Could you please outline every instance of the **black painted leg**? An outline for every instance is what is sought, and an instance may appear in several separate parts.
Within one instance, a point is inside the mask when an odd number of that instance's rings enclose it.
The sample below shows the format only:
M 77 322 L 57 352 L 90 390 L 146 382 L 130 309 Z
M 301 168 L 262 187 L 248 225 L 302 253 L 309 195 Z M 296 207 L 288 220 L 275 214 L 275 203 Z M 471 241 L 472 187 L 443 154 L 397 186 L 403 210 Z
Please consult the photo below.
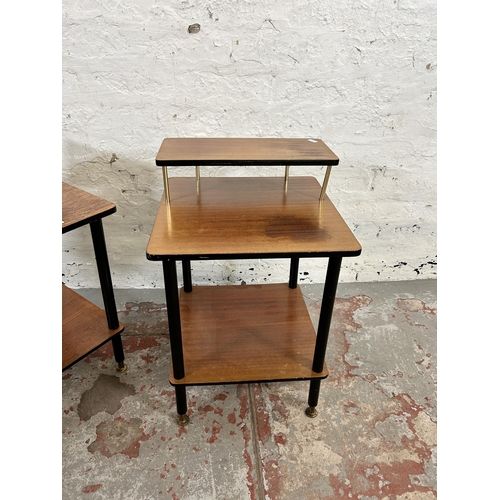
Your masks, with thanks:
M 190 260 L 188 259 L 183 259 L 182 262 L 183 279 L 184 287 L 184 292 L 189 293 L 192 291 L 192 284 L 191 267 Z
M 122 341 L 120 333 L 119 333 L 112 337 L 112 342 L 115 359 L 117 363 L 116 371 L 120 372 L 124 372 L 127 370 L 127 366 L 124 361 L 125 357 L 124 358 L 124 353 Z
M 313 363 L 313 371 L 320 374 L 323 368 L 327 345 L 336 292 L 341 265 L 341 257 L 330 257 L 328 265 L 324 288 L 316 341 Z
M 170 335 L 170 340 L 172 355 L 173 373 L 175 379 L 181 379 L 185 377 L 183 358 L 183 353 L 180 314 L 176 264 L 175 260 L 170 259 L 162 262 L 163 267 L 168 318 Z
M 289 288 L 293 289 L 297 288 L 298 275 L 299 263 L 299 259 L 298 257 L 294 257 L 292 258 L 291 259 L 290 271 L 289 282 Z
M 315 379 L 311 380 L 308 400 L 308 407 L 305 412 L 308 417 L 313 418 L 318 415 L 316 408 L 318 404 L 321 379 Z
M 178 416 L 177 421 L 179 425 L 184 426 L 189 423 L 189 418 L 187 414 L 187 404 L 186 385 L 175 385 L 176 401 L 177 410 Z
M 341 266 L 342 257 L 330 257 L 329 259 L 323 294 L 322 303 L 319 320 L 312 368 L 314 372 L 319 373 L 323 370 L 334 304 L 336 292 Z M 309 407 L 306 411 L 306 414 L 311 417 L 317 416 L 316 408 L 319 398 L 320 380 L 312 380 L 310 385 L 309 402 L 308 400 Z
M 90 223 L 91 233 L 98 272 L 106 316 L 109 329 L 115 329 L 119 327 L 119 323 L 110 270 L 102 222 L 102 218 Z M 124 362 L 124 355 L 122 342 L 120 333 L 112 338 L 112 342 L 115 359 L 118 364 L 117 371 L 124 372 L 128 368 Z
M 185 376 L 180 315 L 178 284 L 177 279 L 176 261 L 172 259 L 162 261 L 163 267 L 167 308 L 169 326 L 173 373 L 175 379 L 180 380 Z M 178 415 L 178 421 L 181 426 L 188 422 L 187 412 L 186 393 L 186 389 L 184 385 L 175 385 Z

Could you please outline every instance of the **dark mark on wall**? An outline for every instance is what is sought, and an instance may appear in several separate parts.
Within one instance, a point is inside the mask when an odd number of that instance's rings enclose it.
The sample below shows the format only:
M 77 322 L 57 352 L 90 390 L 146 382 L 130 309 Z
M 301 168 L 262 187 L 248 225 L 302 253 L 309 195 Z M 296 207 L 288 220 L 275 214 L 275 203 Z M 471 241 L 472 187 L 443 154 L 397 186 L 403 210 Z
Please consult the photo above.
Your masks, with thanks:
M 265 19 L 264 22 L 266 22 L 270 23 L 273 28 L 277 31 L 280 32 L 280 30 L 276 28 L 276 27 L 273 23 L 273 21 L 269 18 Z
M 213 18 L 213 14 L 207 6 L 207 8 L 208 14 L 210 19 L 215 19 L 213 20 L 217 21 L 220 19 L 217 17 Z
M 124 194 L 130 194 L 134 195 L 139 194 L 148 194 L 150 193 L 150 189 L 121 189 L 121 193 Z
M 193 24 L 188 27 L 188 31 L 190 34 L 194 34 L 199 32 L 201 28 L 200 24 L 196 23 L 194 24 Z
M 437 261 L 433 260 L 421 264 L 416 268 L 414 270 L 419 276 L 420 272 L 424 266 L 430 265 L 433 270 L 436 265 L 437 267 Z
M 414 233 L 420 230 L 421 228 L 418 224 L 414 224 L 411 226 L 401 226 L 395 227 L 394 232 L 398 233 L 399 232 L 410 233 L 408 232 Z
M 371 166 L 367 168 L 372 171 L 372 177 L 370 180 L 370 190 L 374 192 L 374 188 L 375 180 L 378 174 L 381 173 L 384 178 L 387 168 L 387 166 Z

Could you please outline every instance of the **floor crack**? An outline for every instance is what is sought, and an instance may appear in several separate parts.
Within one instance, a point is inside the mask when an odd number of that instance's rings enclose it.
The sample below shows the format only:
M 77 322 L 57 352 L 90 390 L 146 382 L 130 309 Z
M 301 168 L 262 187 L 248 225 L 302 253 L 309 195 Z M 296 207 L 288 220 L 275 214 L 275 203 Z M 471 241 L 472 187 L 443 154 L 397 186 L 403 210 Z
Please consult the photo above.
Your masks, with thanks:
M 253 448 L 255 459 L 255 469 L 257 484 L 257 494 L 259 500 L 265 500 L 265 490 L 262 472 L 262 461 L 260 453 L 259 443 L 257 429 L 258 429 L 256 411 L 256 405 L 254 395 L 252 388 L 252 384 L 248 384 L 250 416 L 251 422 L 251 431 Z

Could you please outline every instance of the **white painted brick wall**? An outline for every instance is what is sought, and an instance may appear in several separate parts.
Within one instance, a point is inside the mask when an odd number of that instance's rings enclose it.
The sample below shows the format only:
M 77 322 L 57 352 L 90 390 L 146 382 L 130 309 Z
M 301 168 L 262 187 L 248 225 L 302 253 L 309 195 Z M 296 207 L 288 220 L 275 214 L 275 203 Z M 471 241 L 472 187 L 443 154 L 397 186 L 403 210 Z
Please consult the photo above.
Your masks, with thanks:
M 116 203 L 117 213 L 103 220 L 114 286 L 135 288 L 163 286 L 160 263 L 147 261 L 145 251 L 162 191 L 161 171 L 154 163 L 155 156 L 163 137 L 319 137 L 340 157 L 340 165 L 332 170 L 328 193 L 364 248 L 361 257 L 344 259 L 341 282 L 435 278 L 437 270 L 436 229 L 436 2 L 424 0 L 342 0 L 236 1 L 82 0 L 78 2 L 63 1 L 63 180 Z M 194 262 L 193 280 L 198 283 L 287 281 L 288 261 Z M 73 288 L 99 286 L 88 227 L 63 235 L 63 281 Z M 303 259 L 300 270 L 300 282 L 323 282 L 326 266 L 325 259 Z M 204 168 L 201 175 L 283 175 L 283 169 L 237 168 Z M 291 175 L 315 175 L 321 180 L 325 169 L 295 167 Z M 170 169 L 171 175 L 194 175 L 194 169 Z M 199 33 L 189 35 L 187 27 L 195 22 L 201 25 Z

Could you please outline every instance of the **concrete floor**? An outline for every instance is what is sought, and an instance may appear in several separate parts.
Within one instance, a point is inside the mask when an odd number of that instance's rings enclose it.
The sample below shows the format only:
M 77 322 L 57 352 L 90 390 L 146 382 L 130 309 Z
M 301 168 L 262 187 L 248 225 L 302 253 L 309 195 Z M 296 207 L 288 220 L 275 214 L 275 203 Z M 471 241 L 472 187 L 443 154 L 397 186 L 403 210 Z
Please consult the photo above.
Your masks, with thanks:
M 116 290 L 116 297 L 120 320 L 126 325 L 123 337 L 128 371 L 116 373 L 110 344 L 99 349 L 62 374 L 62 499 L 157 499 L 205 500 L 284 499 L 430 500 L 436 498 L 436 323 L 436 281 L 419 280 L 408 282 L 339 284 L 326 360 L 331 375 L 321 384 L 318 418 L 310 419 L 305 414 L 309 382 L 228 385 L 187 388 L 190 423 L 185 427 L 177 426 L 174 392 L 168 381 L 170 358 L 168 328 L 163 290 Z M 323 285 L 301 286 L 314 324 L 317 325 Z M 99 291 L 88 290 L 81 293 L 100 304 Z

